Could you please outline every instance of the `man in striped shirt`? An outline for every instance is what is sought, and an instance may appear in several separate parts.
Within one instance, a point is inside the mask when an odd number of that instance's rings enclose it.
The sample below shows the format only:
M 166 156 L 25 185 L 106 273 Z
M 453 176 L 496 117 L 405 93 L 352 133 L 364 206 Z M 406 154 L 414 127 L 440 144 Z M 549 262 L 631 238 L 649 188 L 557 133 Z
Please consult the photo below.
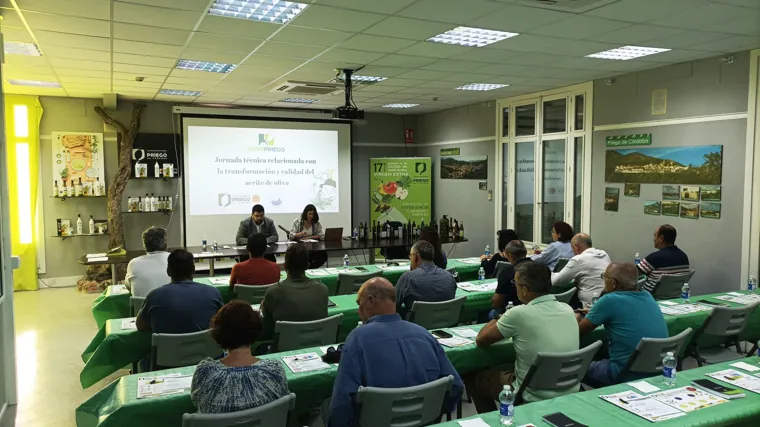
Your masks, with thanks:
M 687 255 L 675 245 L 677 231 L 672 225 L 666 224 L 659 227 L 655 230 L 653 240 L 655 248 L 659 249 L 658 251 L 651 253 L 639 263 L 638 268 L 641 273 L 647 276 L 645 281 L 641 288 L 649 292 L 653 292 L 655 286 L 660 277 L 664 274 L 673 274 L 686 273 L 690 271 L 689 260 Z

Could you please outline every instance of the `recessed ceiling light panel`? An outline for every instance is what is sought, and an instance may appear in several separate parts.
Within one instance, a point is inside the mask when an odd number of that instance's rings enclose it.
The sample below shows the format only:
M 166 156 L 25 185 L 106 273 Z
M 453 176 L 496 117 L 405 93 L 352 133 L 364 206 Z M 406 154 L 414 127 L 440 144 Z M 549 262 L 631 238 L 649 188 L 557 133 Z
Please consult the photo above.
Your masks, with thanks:
M 493 84 L 474 83 L 455 88 L 458 90 L 481 91 L 487 91 L 502 88 L 510 85 L 504 84 Z
M 55 88 L 59 88 L 62 86 L 58 82 L 44 81 L 30 80 L 12 79 L 8 79 L 7 82 L 12 85 L 19 86 L 31 86 L 36 87 Z
M 165 95 L 178 96 L 186 96 L 197 97 L 203 94 L 201 91 L 194 91 L 174 89 L 163 89 L 159 91 L 159 94 Z
M 213 62 L 197 61 L 193 60 L 179 59 L 175 68 L 184 70 L 199 71 L 222 73 L 228 73 L 236 68 L 236 64 L 230 64 Z
M 518 33 L 507 32 L 492 30 L 469 27 L 458 27 L 441 34 L 437 35 L 426 40 L 432 42 L 473 47 L 481 47 L 489 45 L 511 37 L 517 36 Z
M 396 103 L 392 104 L 387 104 L 382 106 L 385 108 L 410 108 L 415 107 L 421 105 L 419 104 L 409 104 L 399 103 Z
M 360 75 L 352 74 L 351 78 L 352 82 L 371 82 L 375 83 L 387 80 L 387 77 L 372 76 Z M 345 74 L 341 74 L 338 79 L 345 81 Z
M 279 24 L 284 24 L 296 17 L 301 12 L 307 7 L 307 4 L 280 0 L 215 0 L 208 13 L 213 15 L 237 18 Z
M 628 60 L 632 59 L 664 52 L 671 50 L 666 48 L 640 47 L 641 46 L 625 46 L 588 55 L 586 57 L 601 59 L 624 60 Z
M 295 98 L 285 98 L 279 101 L 280 102 L 292 103 L 311 104 L 316 103 L 320 101 L 320 100 L 315 99 Z
M 36 56 L 41 56 L 41 53 L 38 48 L 34 43 L 30 43 L 10 41 L 4 43 L 4 50 L 5 54 L 13 55 Z

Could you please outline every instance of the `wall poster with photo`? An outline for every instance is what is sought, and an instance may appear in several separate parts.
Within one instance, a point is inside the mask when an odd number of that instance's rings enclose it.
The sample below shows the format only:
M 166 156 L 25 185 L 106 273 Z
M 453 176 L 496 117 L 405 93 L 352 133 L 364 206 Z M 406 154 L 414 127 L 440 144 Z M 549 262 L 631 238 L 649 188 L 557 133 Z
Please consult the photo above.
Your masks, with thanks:
M 680 203 L 680 217 L 690 219 L 699 219 L 699 203 Z
M 716 219 L 720 219 L 721 215 L 721 203 L 706 202 L 702 202 L 700 206 L 700 217 L 705 218 Z
M 649 200 L 644 202 L 644 213 L 648 215 L 655 215 L 659 216 L 661 213 L 661 202 L 659 201 L 655 201 Z
M 676 185 L 662 185 L 662 200 L 680 200 L 680 186 Z
M 619 208 L 619 197 L 620 189 L 612 187 L 606 187 L 605 192 L 605 196 L 604 211 L 612 211 L 617 212 Z
M 700 195 L 700 186 L 685 186 L 687 185 L 681 187 L 681 200 L 688 201 L 698 202 Z
M 663 216 L 672 216 L 677 217 L 679 216 L 680 202 L 676 201 L 663 201 L 662 204 L 661 211 Z
M 473 179 L 484 180 L 488 178 L 488 158 L 486 154 L 483 156 L 442 156 L 440 160 L 441 179 Z
M 59 186 L 65 187 L 77 184 L 81 181 L 84 196 L 91 196 L 95 194 L 94 187 L 95 182 L 100 185 L 100 189 L 105 190 L 105 175 L 103 149 L 103 133 L 63 132 L 52 132 L 52 141 L 53 179 L 58 181 Z
M 624 184 L 624 195 L 628 197 L 640 197 L 640 190 L 641 184 Z
M 702 186 L 701 191 L 701 200 L 703 201 L 716 202 L 720 202 L 722 198 L 722 193 L 721 186 L 715 186 L 709 185 L 711 186 Z
M 723 147 L 719 145 L 707 145 L 703 146 L 657 147 L 648 147 L 617 149 L 606 150 L 605 175 L 605 181 L 612 183 L 665 183 L 676 184 L 689 183 L 703 185 L 720 185 L 722 176 L 722 157 Z

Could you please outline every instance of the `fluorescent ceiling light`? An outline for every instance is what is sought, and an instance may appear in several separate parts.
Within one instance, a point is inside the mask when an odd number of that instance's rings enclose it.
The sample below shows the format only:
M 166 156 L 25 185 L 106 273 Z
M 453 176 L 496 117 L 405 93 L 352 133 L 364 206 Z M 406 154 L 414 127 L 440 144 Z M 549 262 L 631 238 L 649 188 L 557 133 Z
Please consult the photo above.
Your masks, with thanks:
M 193 60 L 179 59 L 175 68 L 179 69 L 195 71 L 201 71 L 221 73 L 228 73 L 235 69 L 236 64 L 230 64 L 213 62 L 197 61 Z
M 30 80 L 12 79 L 8 79 L 7 82 L 12 85 L 17 86 L 31 86 L 38 87 L 55 88 L 59 88 L 62 86 L 57 82 Z
M 492 30 L 469 27 L 458 27 L 443 33 L 432 37 L 426 40 L 432 42 L 473 47 L 482 47 L 519 35 L 518 33 L 507 32 Z
M 280 102 L 294 103 L 311 104 L 316 103 L 320 101 L 320 100 L 315 99 L 295 98 L 285 98 L 279 101 Z
M 352 82 L 380 82 L 388 79 L 386 78 L 388 77 L 369 76 L 352 74 L 351 78 Z M 345 74 L 341 74 L 339 79 L 345 81 Z
M 487 91 L 501 88 L 509 86 L 505 84 L 490 84 L 474 83 L 455 88 L 458 90 L 481 91 Z
M 421 105 L 419 104 L 409 104 L 399 103 L 396 103 L 392 104 L 387 104 L 382 106 L 385 108 L 410 108 L 415 107 Z
M 296 17 L 301 12 L 307 7 L 307 4 L 280 0 L 215 0 L 208 13 L 212 15 L 231 17 L 250 20 L 280 24 L 284 24 Z
M 159 94 L 165 95 L 178 96 L 188 96 L 197 97 L 203 94 L 201 91 L 194 91 L 174 89 L 163 89 L 159 91 Z
M 602 59 L 623 60 L 628 60 L 641 57 L 655 54 L 671 50 L 666 48 L 658 48 L 634 46 L 625 46 L 588 55 L 586 57 Z
M 4 43 L 4 50 L 5 54 L 13 55 L 36 56 L 41 56 L 41 53 L 36 45 L 33 43 L 17 42 L 12 41 Z

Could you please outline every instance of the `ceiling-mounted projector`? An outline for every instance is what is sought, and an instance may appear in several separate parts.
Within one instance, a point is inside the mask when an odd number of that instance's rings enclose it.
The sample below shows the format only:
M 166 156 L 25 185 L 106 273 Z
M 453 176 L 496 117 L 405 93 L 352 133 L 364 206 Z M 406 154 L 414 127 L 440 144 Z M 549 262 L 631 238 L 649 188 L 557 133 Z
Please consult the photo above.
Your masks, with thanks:
M 352 95 L 352 74 L 358 70 L 345 69 L 343 70 L 344 78 L 344 89 L 345 101 L 344 105 L 333 110 L 333 119 L 358 120 L 364 120 L 364 111 L 357 108 L 353 102 Z

